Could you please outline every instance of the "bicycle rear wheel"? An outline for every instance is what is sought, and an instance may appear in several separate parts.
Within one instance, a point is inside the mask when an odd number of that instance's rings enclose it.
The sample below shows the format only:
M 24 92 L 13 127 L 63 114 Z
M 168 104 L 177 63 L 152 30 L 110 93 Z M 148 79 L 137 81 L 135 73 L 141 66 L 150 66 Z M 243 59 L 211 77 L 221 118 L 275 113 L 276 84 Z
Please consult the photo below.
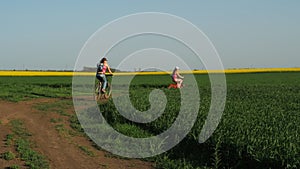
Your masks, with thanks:
M 111 96 L 112 91 L 112 87 L 110 83 L 108 81 L 107 86 L 105 90 L 107 92 L 103 93 L 104 98 L 107 99 Z
M 95 91 L 95 100 L 99 100 L 101 97 L 101 88 L 102 84 L 100 80 L 99 82 L 95 84 L 95 89 L 94 87 Z

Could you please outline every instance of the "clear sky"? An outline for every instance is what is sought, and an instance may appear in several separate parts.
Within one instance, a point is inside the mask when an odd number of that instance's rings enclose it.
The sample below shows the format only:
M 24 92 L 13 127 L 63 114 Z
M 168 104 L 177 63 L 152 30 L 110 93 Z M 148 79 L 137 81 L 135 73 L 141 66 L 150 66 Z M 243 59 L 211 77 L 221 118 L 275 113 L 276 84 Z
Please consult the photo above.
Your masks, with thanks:
M 191 22 L 204 32 L 213 43 L 219 54 L 225 68 L 256 67 L 300 67 L 300 1 L 298 0 L 221 0 L 206 1 L 198 0 L 191 1 L 173 0 L 153 0 L 149 1 L 133 0 L 105 1 L 92 0 L 88 1 L 76 0 L 66 0 L 62 1 L 56 0 L 49 1 L 29 0 L 24 1 L 18 0 L 1 0 L 0 5 L 0 69 L 33 69 L 37 70 L 44 69 L 73 69 L 78 55 L 85 42 L 96 31 L 107 23 L 113 20 L 123 16 L 139 12 L 161 12 L 173 14 L 186 19 Z M 110 65 L 113 67 L 118 65 Z

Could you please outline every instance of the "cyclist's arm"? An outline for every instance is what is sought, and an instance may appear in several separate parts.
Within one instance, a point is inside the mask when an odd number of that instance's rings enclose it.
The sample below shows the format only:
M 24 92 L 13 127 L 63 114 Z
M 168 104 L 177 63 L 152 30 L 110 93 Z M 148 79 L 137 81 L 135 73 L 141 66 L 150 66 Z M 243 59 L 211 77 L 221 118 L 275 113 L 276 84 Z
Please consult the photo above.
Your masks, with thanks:
M 107 64 L 107 68 L 110 74 L 113 74 L 109 66 Z
M 183 78 L 185 77 L 181 76 L 177 71 L 177 75 L 179 78 Z

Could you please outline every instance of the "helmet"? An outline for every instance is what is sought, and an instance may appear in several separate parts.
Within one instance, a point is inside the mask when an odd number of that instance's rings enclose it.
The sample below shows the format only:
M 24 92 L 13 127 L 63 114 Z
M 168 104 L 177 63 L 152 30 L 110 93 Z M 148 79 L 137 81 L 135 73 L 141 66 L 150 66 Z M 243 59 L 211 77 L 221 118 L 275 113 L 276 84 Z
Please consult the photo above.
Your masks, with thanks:
M 178 70 L 180 68 L 177 66 L 174 68 Z

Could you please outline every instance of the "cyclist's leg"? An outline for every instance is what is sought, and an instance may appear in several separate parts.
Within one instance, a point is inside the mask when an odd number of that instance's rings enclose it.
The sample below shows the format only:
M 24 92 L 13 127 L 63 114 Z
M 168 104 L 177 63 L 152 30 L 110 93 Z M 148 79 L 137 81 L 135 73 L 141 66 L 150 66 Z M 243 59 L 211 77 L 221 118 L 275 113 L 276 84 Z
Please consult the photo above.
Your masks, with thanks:
M 95 86 L 96 92 L 98 93 L 100 91 L 101 87 L 101 82 L 103 82 L 102 76 L 101 78 L 99 74 L 97 74 L 96 77 L 98 80 L 96 85 Z
M 100 75 L 100 76 L 103 80 L 102 91 L 104 92 L 106 88 L 107 84 L 107 80 L 105 75 L 103 74 Z
M 172 80 L 175 84 L 174 83 L 175 87 L 172 88 L 177 88 L 178 85 L 177 78 L 173 78 L 172 76 Z M 170 89 L 173 85 L 171 83 Z
M 176 78 L 175 81 L 177 84 L 177 88 L 181 88 L 181 87 L 183 80 L 178 78 Z
M 183 86 L 183 79 L 180 79 L 180 88 L 184 87 Z
M 98 74 L 97 73 L 96 78 L 100 81 L 102 81 L 103 80 L 101 76 Z

